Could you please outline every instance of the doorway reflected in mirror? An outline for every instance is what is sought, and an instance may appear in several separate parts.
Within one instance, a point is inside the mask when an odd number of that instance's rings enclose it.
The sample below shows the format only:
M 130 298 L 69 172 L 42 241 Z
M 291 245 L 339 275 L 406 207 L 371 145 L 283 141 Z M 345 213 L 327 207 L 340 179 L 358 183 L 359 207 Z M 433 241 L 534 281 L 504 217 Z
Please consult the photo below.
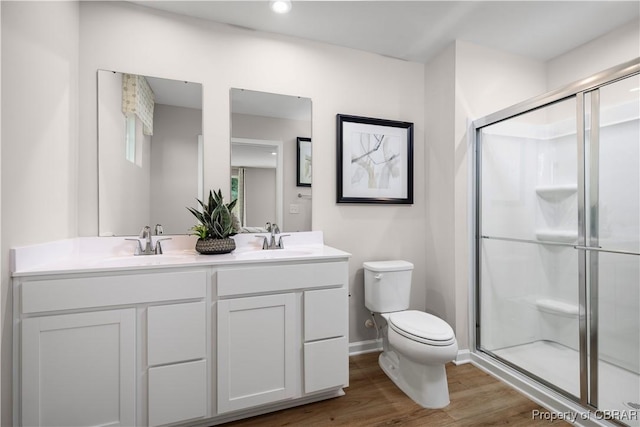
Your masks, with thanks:
M 283 232 L 311 231 L 311 199 L 310 176 L 312 159 L 310 144 L 306 153 L 307 168 L 309 185 L 299 187 L 298 162 L 298 139 L 311 141 L 311 100 L 307 98 L 239 89 L 231 89 L 231 178 L 232 198 L 240 198 L 235 209 L 242 226 L 246 232 L 264 229 L 265 222 L 276 223 Z

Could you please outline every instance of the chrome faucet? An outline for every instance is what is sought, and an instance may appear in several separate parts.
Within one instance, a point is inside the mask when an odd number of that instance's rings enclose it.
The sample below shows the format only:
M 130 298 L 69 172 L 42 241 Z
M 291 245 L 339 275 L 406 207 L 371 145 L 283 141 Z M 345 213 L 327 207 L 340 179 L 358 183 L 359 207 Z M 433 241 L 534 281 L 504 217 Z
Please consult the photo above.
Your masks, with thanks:
M 280 234 L 280 232 L 279 228 L 277 224 L 273 223 L 270 232 L 271 232 L 269 244 L 269 248 L 275 248 L 280 245 L 276 245 L 276 236 Z
M 151 230 L 149 226 L 145 226 L 141 231 L 138 237 L 140 239 L 144 239 L 145 243 L 144 250 L 144 254 L 146 255 L 151 254 L 151 253 L 153 249 L 153 244 Z
M 135 256 L 142 255 L 147 255 L 162 254 L 163 252 L 162 248 L 161 241 L 166 240 L 171 240 L 171 238 L 165 238 L 157 239 L 155 247 L 154 248 L 152 237 L 151 228 L 148 226 L 144 226 L 139 235 L 137 239 L 128 238 L 125 240 L 137 241 L 137 245 L 134 254 Z M 162 234 L 162 227 L 159 223 L 156 227 L 156 233 Z M 144 239 L 144 248 L 143 248 L 141 239 Z
M 256 235 L 256 237 L 262 237 L 263 241 L 262 250 L 280 249 L 284 249 L 284 244 L 282 238 L 288 236 L 288 234 L 281 235 L 279 227 L 274 223 L 267 222 L 265 226 L 266 230 L 270 233 L 270 237 L 264 236 Z

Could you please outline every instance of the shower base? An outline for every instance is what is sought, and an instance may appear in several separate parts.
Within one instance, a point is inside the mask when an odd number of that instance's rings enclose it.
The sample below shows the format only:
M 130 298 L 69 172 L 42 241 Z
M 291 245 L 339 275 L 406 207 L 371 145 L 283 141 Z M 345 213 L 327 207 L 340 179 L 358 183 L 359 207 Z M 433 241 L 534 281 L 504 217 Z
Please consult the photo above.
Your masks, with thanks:
M 563 390 L 575 396 L 579 396 L 579 355 L 577 351 L 556 343 L 548 341 L 538 341 L 530 343 L 493 351 L 494 354 L 545 380 Z M 640 427 L 640 410 L 628 405 L 640 403 L 640 375 L 601 360 L 598 365 L 599 393 L 598 409 L 615 414 L 624 414 L 622 423 L 635 427 Z

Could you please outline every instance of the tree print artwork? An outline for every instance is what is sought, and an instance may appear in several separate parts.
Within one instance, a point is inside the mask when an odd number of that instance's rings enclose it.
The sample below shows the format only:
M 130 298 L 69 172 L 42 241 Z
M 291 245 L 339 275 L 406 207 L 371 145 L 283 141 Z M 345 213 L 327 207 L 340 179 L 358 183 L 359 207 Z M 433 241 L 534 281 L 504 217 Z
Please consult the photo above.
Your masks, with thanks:
M 366 186 L 366 188 L 375 189 L 386 189 L 390 188 L 390 180 L 395 179 L 399 179 L 400 175 L 399 160 L 400 162 L 400 142 L 398 137 L 380 134 L 361 133 L 353 136 L 354 140 L 358 140 L 359 144 L 352 144 L 352 155 L 351 162 L 353 166 L 352 171 L 351 182 L 354 187 Z

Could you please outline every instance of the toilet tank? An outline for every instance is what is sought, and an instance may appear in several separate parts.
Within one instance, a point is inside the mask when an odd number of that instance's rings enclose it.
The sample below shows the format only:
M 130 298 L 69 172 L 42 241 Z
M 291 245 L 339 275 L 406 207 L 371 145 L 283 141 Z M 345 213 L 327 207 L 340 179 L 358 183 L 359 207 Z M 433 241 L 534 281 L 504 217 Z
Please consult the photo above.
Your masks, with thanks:
M 409 262 L 400 260 L 395 260 L 391 261 L 383 261 L 367 262 L 363 263 L 364 271 L 365 295 L 365 305 L 371 312 L 382 313 L 400 311 L 408 309 L 409 307 L 411 284 L 411 276 L 413 268 L 413 264 Z

